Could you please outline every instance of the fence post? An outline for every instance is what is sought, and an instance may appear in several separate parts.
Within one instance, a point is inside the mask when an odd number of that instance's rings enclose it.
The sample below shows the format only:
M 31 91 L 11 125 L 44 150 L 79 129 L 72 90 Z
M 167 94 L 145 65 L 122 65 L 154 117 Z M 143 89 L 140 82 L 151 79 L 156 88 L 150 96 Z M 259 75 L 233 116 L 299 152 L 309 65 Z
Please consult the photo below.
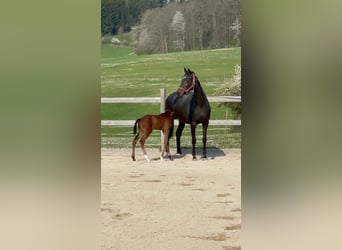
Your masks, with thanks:
M 166 112 L 165 111 L 165 103 L 166 97 L 165 99 L 166 95 L 166 91 L 165 88 L 161 88 L 163 89 L 160 89 L 160 96 L 161 100 L 160 105 L 160 113 Z
M 166 92 L 165 88 L 161 88 L 163 89 L 160 89 L 160 96 L 161 100 L 160 105 L 160 113 L 166 112 L 165 111 L 165 104 L 166 96 Z M 162 130 L 161 132 L 161 146 L 163 145 L 163 141 L 164 141 Z M 161 148 L 160 149 L 161 151 Z

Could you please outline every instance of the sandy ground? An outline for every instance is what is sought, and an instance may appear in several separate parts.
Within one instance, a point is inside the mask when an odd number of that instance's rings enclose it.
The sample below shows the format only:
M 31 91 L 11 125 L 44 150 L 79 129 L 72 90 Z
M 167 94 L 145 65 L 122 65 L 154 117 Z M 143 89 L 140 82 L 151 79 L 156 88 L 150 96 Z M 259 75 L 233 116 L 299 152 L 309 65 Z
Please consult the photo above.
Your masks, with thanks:
M 145 162 L 140 147 L 137 147 L 136 154 L 137 161 L 133 162 L 130 157 L 131 149 L 102 149 L 101 194 L 102 198 L 101 211 L 102 230 L 101 235 L 101 249 L 160 250 L 172 249 L 177 250 L 189 249 L 204 250 L 214 249 L 227 250 L 236 250 L 241 249 L 241 155 L 240 149 L 208 149 L 208 160 L 201 160 L 193 161 L 189 150 L 184 150 L 184 156 L 175 156 L 173 161 L 160 161 L 158 149 L 147 149 L 151 162 Z

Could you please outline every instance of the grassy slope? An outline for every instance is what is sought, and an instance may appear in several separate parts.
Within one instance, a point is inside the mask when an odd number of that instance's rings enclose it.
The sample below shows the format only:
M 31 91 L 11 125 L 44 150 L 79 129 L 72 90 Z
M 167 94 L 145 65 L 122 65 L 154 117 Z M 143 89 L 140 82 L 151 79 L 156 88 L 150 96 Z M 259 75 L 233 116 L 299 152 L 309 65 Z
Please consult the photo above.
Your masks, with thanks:
M 240 48 L 203 51 L 136 56 L 132 52 L 132 48 L 118 47 L 110 45 L 103 45 L 102 49 L 101 76 L 101 93 L 102 97 L 110 97 L 159 96 L 159 88 L 166 88 L 167 95 L 176 90 L 179 85 L 183 72 L 183 67 L 188 67 L 194 71 L 200 80 L 203 87 L 208 96 L 217 95 L 216 90 L 223 82 L 229 80 L 233 74 L 235 64 L 241 63 L 241 53 Z M 135 119 L 147 113 L 151 113 L 155 114 L 159 113 L 159 105 L 149 104 L 102 104 L 101 109 L 102 119 Z M 103 146 L 130 146 L 130 142 L 132 135 L 132 128 L 118 128 L 102 127 L 102 139 Z M 212 146 L 240 146 L 240 136 L 238 132 L 238 138 L 225 138 L 212 136 Z M 218 104 L 212 103 L 212 119 L 226 119 L 226 108 L 218 108 Z M 215 133 L 213 126 L 209 135 L 213 133 L 232 136 L 232 133 L 225 133 L 230 130 L 223 128 L 215 127 Z M 189 131 L 185 130 L 184 135 L 190 136 Z M 201 135 L 201 128 L 196 134 Z M 120 137 L 124 138 L 121 144 Z M 197 142 L 202 142 L 199 137 Z M 151 139 L 152 143 L 158 144 Z M 158 132 L 153 134 L 158 136 Z M 234 131 L 240 131 L 235 128 Z

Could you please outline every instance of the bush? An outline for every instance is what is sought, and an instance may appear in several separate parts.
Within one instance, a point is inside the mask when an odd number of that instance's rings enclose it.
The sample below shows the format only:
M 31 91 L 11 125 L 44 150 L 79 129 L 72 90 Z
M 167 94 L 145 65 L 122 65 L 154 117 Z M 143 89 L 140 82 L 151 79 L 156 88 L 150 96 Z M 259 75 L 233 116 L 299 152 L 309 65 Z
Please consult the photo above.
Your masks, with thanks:
M 235 72 L 233 76 L 230 81 L 224 83 L 223 86 L 218 89 L 217 92 L 218 95 L 233 96 L 241 96 L 241 65 L 236 64 L 235 67 Z M 221 103 L 220 102 L 219 107 L 225 106 L 229 108 L 234 114 L 234 118 L 239 118 L 241 115 L 241 103 Z
M 112 37 L 111 39 L 111 43 L 115 45 L 121 45 L 121 43 L 119 39 L 115 37 Z
M 110 44 L 111 42 L 111 40 L 112 36 L 110 35 L 104 35 L 101 40 L 102 42 L 102 44 Z

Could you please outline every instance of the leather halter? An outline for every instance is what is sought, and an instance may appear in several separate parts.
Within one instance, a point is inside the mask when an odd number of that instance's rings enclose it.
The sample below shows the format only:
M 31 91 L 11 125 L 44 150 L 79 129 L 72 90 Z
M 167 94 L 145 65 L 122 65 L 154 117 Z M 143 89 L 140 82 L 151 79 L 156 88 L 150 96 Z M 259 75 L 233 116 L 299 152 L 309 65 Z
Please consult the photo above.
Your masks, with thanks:
M 192 73 L 192 84 L 186 89 L 182 87 L 180 87 L 179 86 L 178 91 L 182 91 L 186 94 L 187 94 L 194 88 L 195 84 L 195 79 L 196 77 L 194 73 Z

